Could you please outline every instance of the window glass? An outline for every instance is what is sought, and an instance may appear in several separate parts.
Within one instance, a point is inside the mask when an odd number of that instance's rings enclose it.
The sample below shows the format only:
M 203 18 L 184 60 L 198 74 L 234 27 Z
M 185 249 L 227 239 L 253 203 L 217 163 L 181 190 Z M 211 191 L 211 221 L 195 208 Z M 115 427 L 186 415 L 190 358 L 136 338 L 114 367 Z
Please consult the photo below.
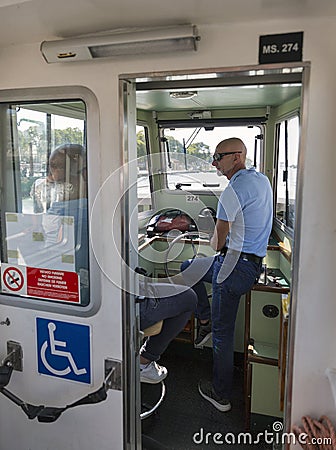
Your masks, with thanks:
M 21 184 L 24 189 L 22 193 L 22 206 L 23 212 L 46 212 L 46 204 L 47 192 L 45 185 L 48 169 L 48 160 L 51 150 L 64 143 L 79 144 L 84 145 L 84 120 L 76 119 L 55 114 L 48 114 L 44 112 L 34 110 L 24 106 L 17 106 L 17 130 L 20 158 L 20 164 Z M 34 104 L 30 106 L 37 108 Z
M 0 126 L 3 132 L 0 145 L 1 167 L 1 248 L 1 293 L 30 297 L 46 301 L 65 302 L 69 304 L 86 305 L 89 300 L 88 226 L 87 185 L 87 157 L 85 145 L 85 106 L 83 102 L 64 102 L 26 104 L 0 104 Z
M 299 143 L 299 118 L 296 116 L 285 120 L 277 124 L 276 143 L 277 150 L 278 148 L 276 174 L 277 179 L 276 200 L 276 218 L 286 225 L 290 228 L 294 229 L 295 213 L 295 204 L 296 188 L 297 170 Z
M 247 156 L 246 163 L 247 167 L 256 166 L 257 170 L 260 170 L 260 146 L 261 140 L 256 137 L 261 135 L 260 127 L 254 126 L 239 126 L 221 127 L 217 126 L 207 130 L 203 127 L 196 127 L 169 129 L 163 129 L 165 149 L 167 178 L 168 188 L 171 189 L 200 190 L 204 191 L 209 190 L 218 190 L 222 191 L 228 183 L 227 177 L 219 176 L 218 175 L 215 167 L 211 165 L 212 161 L 212 156 L 218 143 L 222 140 L 232 137 L 238 137 L 243 140 L 247 148 Z
M 137 168 L 138 172 L 137 185 L 138 207 L 138 212 L 148 211 L 152 209 L 151 186 L 149 161 L 149 149 L 148 128 L 144 126 L 137 125 L 136 129 L 137 143 Z

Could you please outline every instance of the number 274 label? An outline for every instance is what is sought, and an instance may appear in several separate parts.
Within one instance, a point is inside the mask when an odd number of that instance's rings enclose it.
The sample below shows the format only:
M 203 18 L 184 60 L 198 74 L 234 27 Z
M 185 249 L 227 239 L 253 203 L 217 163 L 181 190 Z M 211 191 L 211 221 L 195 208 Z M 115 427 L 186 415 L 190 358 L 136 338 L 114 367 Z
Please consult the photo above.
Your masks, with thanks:
M 186 195 L 186 202 L 189 203 L 198 203 L 200 200 L 198 195 L 193 195 L 190 194 Z

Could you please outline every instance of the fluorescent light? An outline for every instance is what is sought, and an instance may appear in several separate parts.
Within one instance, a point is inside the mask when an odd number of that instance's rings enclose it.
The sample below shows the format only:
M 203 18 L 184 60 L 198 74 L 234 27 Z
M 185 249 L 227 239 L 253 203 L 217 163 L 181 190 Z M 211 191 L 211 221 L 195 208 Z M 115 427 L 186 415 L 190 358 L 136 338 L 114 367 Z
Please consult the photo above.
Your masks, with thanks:
M 79 37 L 70 39 L 42 42 L 40 49 L 45 59 L 48 63 L 57 62 L 65 62 L 122 56 L 139 55 L 154 53 L 162 53 L 197 50 L 197 42 L 201 39 L 198 35 L 196 26 L 192 25 L 182 25 L 184 26 L 150 29 L 127 32 L 115 32 Z

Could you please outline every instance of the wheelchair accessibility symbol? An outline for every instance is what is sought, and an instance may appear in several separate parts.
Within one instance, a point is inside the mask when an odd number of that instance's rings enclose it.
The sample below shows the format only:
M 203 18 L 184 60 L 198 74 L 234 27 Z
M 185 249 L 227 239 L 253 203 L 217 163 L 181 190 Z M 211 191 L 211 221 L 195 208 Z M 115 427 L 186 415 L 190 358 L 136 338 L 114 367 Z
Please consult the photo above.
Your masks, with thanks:
M 90 333 L 90 326 L 40 318 L 36 319 L 37 340 L 38 372 L 44 374 L 90 384 L 91 380 Z

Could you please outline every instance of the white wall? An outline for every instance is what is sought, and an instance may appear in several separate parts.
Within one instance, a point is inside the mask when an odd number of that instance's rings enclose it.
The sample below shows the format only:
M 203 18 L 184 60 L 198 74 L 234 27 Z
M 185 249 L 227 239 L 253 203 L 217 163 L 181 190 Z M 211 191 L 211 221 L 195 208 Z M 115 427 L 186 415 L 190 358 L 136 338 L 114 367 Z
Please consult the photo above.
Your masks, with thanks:
M 68 84 L 85 85 L 94 91 L 100 105 L 101 133 L 101 175 L 102 181 L 117 167 L 120 142 L 119 131 L 118 74 L 196 68 L 214 68 L 257 64 L 259 35 L 296 31 L 304 31 L 304 61 L 311 61 L 311 76 L 309 92 L 309 107 L 306 154 L 305 153 L 302 222 L 300 233 L 301 247 L 295 334 L 293 395 L 292 400 L 292 421 L 298 423 L 303 415 L 319 416 L 325 413 L 336 421 L 336 413 L 330 387 L 324 373 L 326 367 L 336 367 L 336 329 L 335 325 L 336 311 L 336 300 L 333 282 L 335 277 L 334 258 L 336 251 L 336 210 L 335 205 L 336 177 L 334 173 L 336 165 L 336 155 L 334 131 L 336 124 L 336 102 L 335 96 L 336 62 L 334 45 L 336 38 L 335 20 L 329 19 L 271 22 L 218 26 L 198 26 L 202 37 L 197 54 L 126 59 L 112 61 L 46 65 L 39 51 L 39 43 L 20 48 L 14 47 L 0 50 L 1 71 L 0 88 L 4 89 L 20 87 L 46 86 Z

